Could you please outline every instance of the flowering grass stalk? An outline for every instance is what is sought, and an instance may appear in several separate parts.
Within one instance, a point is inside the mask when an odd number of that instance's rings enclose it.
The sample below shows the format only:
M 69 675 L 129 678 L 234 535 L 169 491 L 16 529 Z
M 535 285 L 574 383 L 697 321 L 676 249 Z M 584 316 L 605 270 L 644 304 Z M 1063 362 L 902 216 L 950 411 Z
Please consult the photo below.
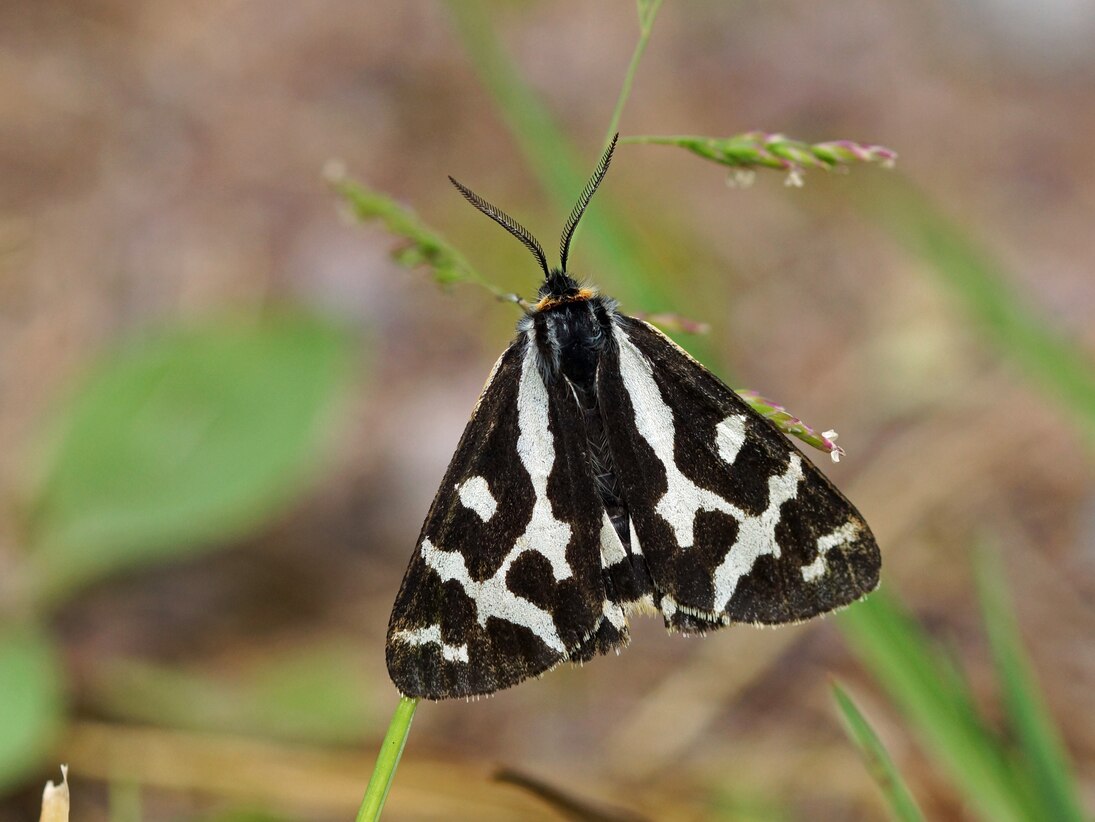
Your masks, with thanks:
M 349 178 L 340 166 L 333 164 L 325 173 L 326 179 L 343 199 L 353 219 L 361 222 L 380 220 L 389 232 L 404 239 L 405 243 L 393 252 L 392 259 L 406 268 L 426 267 L 431 270 L 433 279 L 443 287 L 459 283 L 471 283 L 487 290 L 500 301 L 513 302 L 527 308 L 528 304 L 517 295 L 506 291 L 491 282 L 474 268 L 462 253 L 419 218 L 414 211 L 391 198 Z
M 707 335 L 711 329 L 710 325 L 706 322 L 695 320 L 674 312 L 648 312 L 637 311 L 629 313 L 632 317 L 643 320 L 668 333 L 678 333 L 694 335 Z
M 880 145 L 864 144 L 848 140 L 840 140 L 811 144 L 789 138 L 781 134 L 761 131 L 754 131 L 726 138 L 691 136 L 661 136 L 651 135 L 622 137 L 620 143 L 668 145 L 678 146 L 705 158 L 741 171 L 751 171 L 759 167 L 787 171 L 787 185 L 802 186 L 804 171 L 811 168 L 826 170 L 843 169 L 858 163 L 876 163 L 891 169 L 897 158 L 896 152 Z M 750 178 L 735 178 L 744 183 Z
M 820 433 L 792 414 L 785 408 L 761 396 L 757 392 L 749 390 L 739 390 L 735 392 L 755 410 L 775 424 L 784 433 L 797 438 L 816 449 L 827 452 L 834 462 L 839 462 L 846 452 L 835 442 L 838 437 L 837 431 L 829 430 Z

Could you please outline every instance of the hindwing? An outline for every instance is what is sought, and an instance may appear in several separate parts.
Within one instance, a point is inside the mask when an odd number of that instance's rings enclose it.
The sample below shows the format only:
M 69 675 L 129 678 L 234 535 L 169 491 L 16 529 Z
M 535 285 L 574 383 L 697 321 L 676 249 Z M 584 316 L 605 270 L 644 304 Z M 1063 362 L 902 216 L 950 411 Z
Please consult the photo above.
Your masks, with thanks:
M 874 538 L 858 511 L 782 434 L 711 373 L 656 329 L 644 322 L 616 314 L 613 318 L 612 339 L 598 367 L 598 396 L 619 481 L 623 487 L 643 558 L 656 589 L 655 601 L 670 627 L 685 631 L 700 631 L 731 622 L 774 624 L 799 621 L 851 603 L 877 587 L 881 560 Z
M 606 598 L 599 557 L 604 514 L 594 486 L 580 411 L 565 380 L 544 381 L 537 346 L 522 333 L 499 359 L 473 413 L 428 515 L 392 612 L 386 649 L 389 673 L 402 694 L 433 699 L 491 693 L 543 672 L 570 658 L 587 658 L 619 635 L 605 628 Z

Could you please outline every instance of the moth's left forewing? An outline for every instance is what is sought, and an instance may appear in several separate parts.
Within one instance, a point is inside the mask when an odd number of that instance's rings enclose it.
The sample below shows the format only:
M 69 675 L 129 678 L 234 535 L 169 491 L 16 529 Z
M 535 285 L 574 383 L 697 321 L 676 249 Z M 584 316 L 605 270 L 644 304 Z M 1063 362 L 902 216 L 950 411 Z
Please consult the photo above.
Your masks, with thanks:
M 695 631 L 735 621 L 771 624 L 799 621 L 853 602 L 877 586 L 881 559 L 874 538 L 857 509 L 780 432 L 712 374 L 660 332 L 642 321 L 615 315 L 612 345 L 598 373 L 598 390 L 613 457 L 628 500 L 642 552 L 657 590 L 656 599 L 671 627 Z

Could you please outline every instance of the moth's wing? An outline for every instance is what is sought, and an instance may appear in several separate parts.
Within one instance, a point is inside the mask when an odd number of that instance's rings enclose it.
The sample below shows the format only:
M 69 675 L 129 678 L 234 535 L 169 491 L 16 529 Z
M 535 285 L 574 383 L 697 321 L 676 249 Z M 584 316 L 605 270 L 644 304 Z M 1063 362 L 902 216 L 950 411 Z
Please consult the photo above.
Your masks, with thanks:
M 616 314 L 611 344 L 598 371 L 598 393 L 615 465 L 627 499 L 641 551 L 657 591 L 654 597 L 669 626 L 684 630 L 702 630 L 731 622 L 775 624 L 802 620 L 856 601 L 877 587 L 881 554 L 861 515 L 833 484 L 772 425 L 713 375 L 659 331 L 644 322 Z
M 434 699 L 490 693 L 545 671 L 574 655 L 602 627 L 605 598 L 598 553 L 603 514 L 585 450 L 582 418 L 576 401 L 563 378 L 544 384 L 536 348 L 522 334 L 496 363 L 430 510 L 392 612 L 385 652 L 391 678 L 404 695 Z

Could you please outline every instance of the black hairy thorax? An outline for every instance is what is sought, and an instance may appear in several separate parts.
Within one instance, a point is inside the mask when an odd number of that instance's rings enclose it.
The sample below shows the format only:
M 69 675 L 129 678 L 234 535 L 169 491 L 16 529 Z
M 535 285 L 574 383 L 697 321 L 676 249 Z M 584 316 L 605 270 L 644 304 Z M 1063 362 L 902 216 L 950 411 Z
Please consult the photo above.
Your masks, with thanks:
M 533 315 L 535 338 L 544 368 L 545 381 L 566 380 L 582 412 L 589 458 L 598 495 L 623 545 L 630 551 L 630 530 L 628 505 L 612 457 L 597 390 L 598 367 L 607 346 L 612 345 L 611 325 L 615 302 L 599 296 L 592 289 L 584 288 L 564 273 L 555 271 L 540 290 L 541 299 Z

